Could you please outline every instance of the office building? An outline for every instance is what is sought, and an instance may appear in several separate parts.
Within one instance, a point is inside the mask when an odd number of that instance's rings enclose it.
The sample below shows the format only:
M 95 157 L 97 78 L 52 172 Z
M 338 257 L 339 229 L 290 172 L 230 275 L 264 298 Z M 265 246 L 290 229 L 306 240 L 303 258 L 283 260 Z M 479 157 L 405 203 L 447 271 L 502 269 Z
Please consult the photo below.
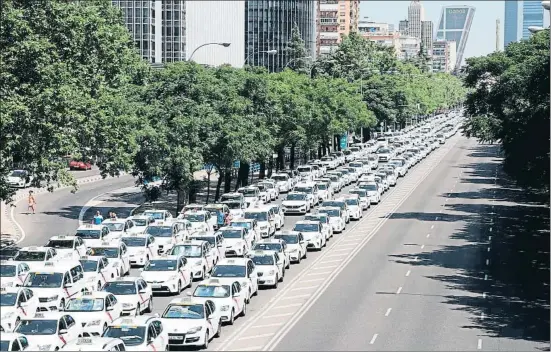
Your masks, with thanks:
M 399 31 L 401 35 L 408 35 L 408 19 L 399 21 Z
M 266 67 L 271 72 L 278 72 L 284 69 L 292 58 L 287 46 L 291 37 L 292 27 L 297 24 L 309 54 L 314 59 L 316 55 L 316 1 L 286 0 L 273 1 L 269 0 L 247 0 L 245 4 L 245 60 L 247 65 Z M 269 50 L 276 50 L 278 54 L 272 55 L 268 54 Z M 212 22 L 206 21 L 207 25 Z
M 399 45 L 400 50 L 398 54 L 398 58 L 402 60 L 406 60 L 414 58 L 418 56 L 420 49 L 421 43 L 421 39 L 417 37 L 411 36 L 400 36 L 398 40 L 399 42 L 398 47 Z
M 541 1 L 523 1 L 522 8 L 522 39 L 526 39 L 530 38 L 531 32 L 527 29 L 532 26 L 543 27 L 544 23 L 544 18 L 543 20 L 544 13 L 544 9 L 541 4 Z
M 317 20 L 317 33 L 319 33 L 319 43 L 317 43 L 317 54 L 324 55 L 333 51 L 341 41 L 343 37 L 357 30 L 359 17 L 359 0 L 317 0 L 318 13 Z
M 456 63 L 456 43 L 452 41 L 438 40 L 433 42 L 432 69 L 433 73 L 450 73 L 454 71 Z
M 401 49 L 400 44 L 400 33 L 395 31 L 393 25 L 386 23 L 380 23 L 364 20 L 360 20 L 358 26 L 358 32 L 366 39 L 377 43 L 386 46 L 393 47 L 397 55 L 399 54 Z
M 421 26 L 421 42 L 423 49 L 425 53 L 426 54 L 430 56 L 432 55 L 433 43 L 433 25 L 432 21 L 422 21 Z
M 504 36 L 503 41 L 504 47 L 510 43 L 529 38 L 531 34 L 528 28 L 531 26 L 544 27 L 544 10 L 541 5 L 541 1 L 521 1 L 511 0 L 509 1 L 505 1 L 504 22 Z
M 442 12 L 437 31 L 436 38 L 438 40 L 452 41 L 456 43 L 456 62 L 455 69 L 459 69 L 461 65 L 472 22 L 475 12 L 475 8 L 471 6 L 445 6 L 442 8 Z
M 422 27 L 422 23 L 424 20 L 424 8 L 419 0 L 412 0 L 408 8 L 408 31 L 407 35 L 412 36 L 417 38 L 421 38 Z
M 500 51 L 501 35 L 501 23 L 500 19 L 496 19 L 496 29 L 495 48 L 495 52 Z

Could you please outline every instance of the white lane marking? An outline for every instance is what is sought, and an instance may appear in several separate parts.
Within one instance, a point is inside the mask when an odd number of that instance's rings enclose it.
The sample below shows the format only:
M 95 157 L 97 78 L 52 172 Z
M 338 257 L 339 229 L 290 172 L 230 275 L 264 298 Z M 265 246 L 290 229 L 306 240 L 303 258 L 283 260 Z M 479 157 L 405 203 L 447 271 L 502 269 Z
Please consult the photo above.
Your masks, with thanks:
M 430 237 L 430 233 L 426 235 L 426 238 L 429 238 Z
M 453 192 L 454 188 L 453 188 L 449 191 L 452 192 Z
M 491 247 L 488 247 L 487 250 L 487 252 L 490 252 L 491 251 Z
M 385 314 L 385 315 L 387 318 L 390 314 L 392 310 L 392 308 L 388 308 Z
M 445 201 L 448 202 L 449 200 L 447 197 Z
M 431 229 L 434 229 L 434 225 L 433 226 L 432 224 Z
M 482 320 L 484 320 L 485 316 L 483 312 L 482 311 L 480 318 Z
M 479 350 L 482 349 L 482 341 L 483 340 L 479 339 L 478 340 L 477 350 L 478 348 Z
M 423 244 L 421 247 L 421 249 L 424 249 L 425 245 Z
M 314 268 L 313 270 L 329 269 L 333 269 L 339 266 L 339 264 L 332 264 L 334 265 L 323 266 Z
M 489 236 L 488 239 L 490 242 L 492 238 L 492 236 Z
M 485 299 L 486 297 L 486 292 L 483 292 L 482 297 L 483 298 Z
M 305 276 L 311 276 L 326 275 L 331 273 L 334 271 L 330 270 L 332 271 L 328 271 L 316 273 L 309 273 Z
M 493 229 L 491 226 L 489 230 L 491 233 Z
M 349 252 L 351 251 L 351 249 L 347 249 L 347 248 L 344 249 L 340 248 L 342 249 L 334 248 L 335 249 L 331 248 L 331 252 Z M 347 254 L 349 253 L 345 253 Z
M 290 291 L 292 291 L 307 290 L 315 288 L 316 288 L 320 287 L 316 285 L 313 286 L 301 287 L 294 288 Z
M 405 275 L 407 277 L 411 274 L 411 270 L 408 270 Z
M 320 264 L 324 264 L 335 263 L 339 262 L 339 263 L 343 261 L 341 260 L 332 260 L 328 261 L 324 261 L 320 262 Z
M 231 351 L 258 351 L 264 346 L 251 346 L 253 347 L 238 348 L 240 349 L 228 350 Z
M 332 254 L 325 257 L 326 258 L 337 257 L 341 257 L 349 255 L 346 253 L 341 253 L 339 254 Z M 324 263 L 326 263 L 325 261 Z
M 400 294 L 403 288 L 401 287 L 400 286 L 396 292 L 396 294 Z
M 488 275 L 486 274 L 485 273 L 484 280 L 488 280 Z
M 440 213 L 444 212 L 443 211 L 443 208 L 441 208 L 439 212 Z
M 17 244 L 21 242 L 25 239 L 26 235 L 26 234 L 22 227 L 15 219 L 14 214 L 15 206 L 12 206 L 10 212 L 10 219 L 15 226 L 17 227 L 21 234 L 20 238 L 16 241 Z M 5 206 L 9 206 L 11 205 L 7 205 Z
M 418 256 L 415 256 L 414 259 L 414 261 L 418 261 Z
M 301 283 L 316 282 L 320 281 L 324 281 L 326 279 L 324 278 L 316 278 L 318 279 L 302 280 L 301 279 Z
M 240 340 L 248 340 L 260 338 L 269 337 L 274 335 L 276 333 L 265 333 L 267 334 L 262 334 L 250 336 L 242 337 L 238 339 Z
M 268 324 L 260 325 L 254 325 L 251 327 L 249 328 L 261 328 L 276 327 L 280 326 L 284 324 L 284 322 L 279 322 L 277 323 Z
M 291 299 L 297 299 L 309 297 L 312 295 L 310 294 L 303 294 L 305 295 L 301 295 L 289 296 L 279 298 L 282 300 Z
M 370 342 L 370 344 L 374 344 L 374 343 L 376 340 L 378 336 L 378 334 L 374 334 Z
M 289 313 L 276 314 L 274 315 L 264 316 L 261 318 L 266 319 L 277 318 L 289 316 L 295 314 L 295 312 L 291 312 Z
M 486 261 L 486 265 L 489 265 L 489 261 L 490 262 L 488 258 Z
M 294 307 L 300 306 L 304 303 L 294 303 L 292 304 L 285 305 L 281 306 L 277 306 L 273 308 L 282 309 Z

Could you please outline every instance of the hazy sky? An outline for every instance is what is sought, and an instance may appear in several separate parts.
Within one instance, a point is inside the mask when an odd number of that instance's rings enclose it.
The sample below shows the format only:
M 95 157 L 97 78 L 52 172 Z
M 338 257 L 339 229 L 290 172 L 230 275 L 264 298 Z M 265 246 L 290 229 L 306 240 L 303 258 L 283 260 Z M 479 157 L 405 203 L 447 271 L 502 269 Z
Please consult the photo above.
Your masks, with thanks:
M 464 58 L 485 55 L 495 50 L 495 27 L 497 18 L 501 19 L 501 31 L 500 50 L 503 46 L 503 33 L 504 1 L 477 1 L 421 1 L 425 10 L 425 20 L 430 20 L 434 22 L 433 26 L 436 31 L 441 13 L 441 7 L 447 5 L 465 5 L 474 6 L 476 9 L 465 51 Z M 407 11 L 410 1 L 382 1 L 362 0 L 360 15 L 362 19 L 367 16 L 370 21 L 379 22 L 394 23 L 397 30 L 399 21 L 407 18 Z

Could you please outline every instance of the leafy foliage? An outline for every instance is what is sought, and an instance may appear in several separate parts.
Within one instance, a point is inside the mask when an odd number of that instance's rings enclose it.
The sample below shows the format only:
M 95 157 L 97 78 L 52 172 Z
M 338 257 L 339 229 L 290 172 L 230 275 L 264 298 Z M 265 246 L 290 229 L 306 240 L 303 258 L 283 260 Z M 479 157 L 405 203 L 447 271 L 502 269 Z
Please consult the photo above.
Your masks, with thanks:
M 465 134 L 477 138 L 483 142 L 501 142 L 505 158 L 504 169 L 522 185 L 532 187 L 549 188 L 549 77 L 549 31 L 543 31 L 534 35 L 530 39 L 508 45 L 505 51 L 491 54 L 487 56 L 468 59 L 464 77 L 465 85 L 472 90 L 466 101 L 467 110 L 470 117 L 464 127 Z

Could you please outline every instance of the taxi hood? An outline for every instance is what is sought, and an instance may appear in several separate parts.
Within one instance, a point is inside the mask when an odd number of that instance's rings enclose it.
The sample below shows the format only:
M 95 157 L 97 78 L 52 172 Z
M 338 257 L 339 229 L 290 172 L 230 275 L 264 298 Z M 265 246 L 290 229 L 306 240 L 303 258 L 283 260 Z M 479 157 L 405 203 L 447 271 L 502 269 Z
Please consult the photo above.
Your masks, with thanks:
M 31 289 L 35 296 L 42 298 L 46 298 L 51 297 L 58 295 L 59 295 L 61 299 L 65 293 L 61 291 L 64 290 L 60 287 L 53 288 L 33 287 L 29 287 L 29 289 Z
M 142 271 L 140 275 L 144 280 L 148 282 L 155 281 L 164 281 L 168 280 L 171 276 L 174 276 L 178 274 L 174 269 L 174 271 L 170 270 L 172 271 Z
M 42 349 L 38 348 L 38 346 L 40 346 L 51 345 L 50 349 L 48 350 L 53 351 L 57 345 L 54 345 L 60 342 L 59 336 L 58 334 L 54 334 L 52 335 L 25 335 L 27 338 L 29 345 L 31 351 L 38 351 Z
M 161 318 L 162 323 L 167 333 L 181 333 L 186 334 L 189 330 L 198 326 L 202 326 L 204 323 L 204 319 L 189 319 L 167 318 Z
M 241 245 L 245 243 L 244 239 L 240 238 L 226 238 L 228 239 L 224 239 L 225 246 L 228 248 L 231 247 L 233 247 Z
M 296 206 L 305 205 L 307 202 L 307 200 L 286 200 L 282 202 L 283 207 L 284 206 L 288 205 L 289 206 Z

